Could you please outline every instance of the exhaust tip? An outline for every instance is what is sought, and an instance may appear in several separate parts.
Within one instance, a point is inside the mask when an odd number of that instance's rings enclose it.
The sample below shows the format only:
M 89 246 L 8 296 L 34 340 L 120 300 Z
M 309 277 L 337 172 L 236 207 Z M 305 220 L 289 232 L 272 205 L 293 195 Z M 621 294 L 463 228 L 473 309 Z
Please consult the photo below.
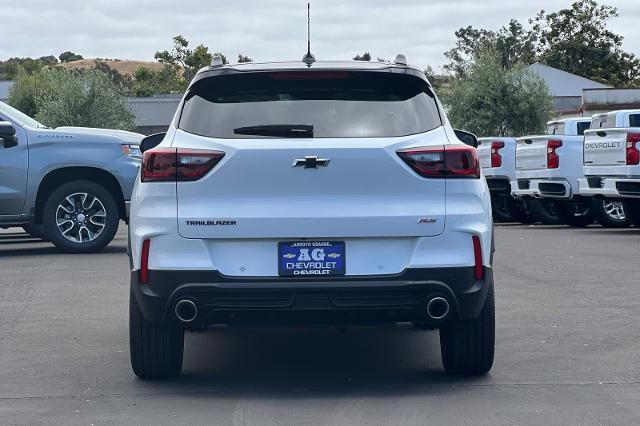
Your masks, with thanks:
M 449 302 L 445 298 L 441 297 L 434 297 L 427 302 L 426 308 L 426 312 L 429 319 L 434 320 L 440 320 L 444 318 L 448 315 L 450 308 Z
M 188 299 L 182 299 L 176 303 L 174 311 L 176 316 L 180 321 L 184 323 L 188 323 L 192 322 L 196 319 L 198 312 L 197 306 L 192 300 Z

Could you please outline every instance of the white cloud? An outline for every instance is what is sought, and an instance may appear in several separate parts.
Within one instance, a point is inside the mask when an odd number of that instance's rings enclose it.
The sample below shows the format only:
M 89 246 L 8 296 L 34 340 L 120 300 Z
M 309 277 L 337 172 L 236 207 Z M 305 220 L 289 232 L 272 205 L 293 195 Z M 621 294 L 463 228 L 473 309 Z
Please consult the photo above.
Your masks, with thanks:
M 39 0 L 14 1 L 2 0 L 0 6 L 4 18 L 0 43 L 0 59 L 16 56 L 43 56 L 69 50 L 91 57 L 151 60 L 155 51 L 169 48 L 173 35 L 182 34 L 194 45 L 202 43 L 233 58 L 242 53 L 260 61 L 300 59 L 306 48 L 306 2 L 291 0 L 238 0 L 234 1 L 162 0 L 67 0 L 63 1 Z M 523 0 L 510 1 L 496 0 L 477 1 L 413 0 L 391 2 L 385 0 L 352 1 L 338 0 L 313 0 L 312 5 L 312 50 L 318 59 L 347 59 L 368 49 L 374 57 L 392 58 L 399 52 L 406 54 L 410 62 L 421 67 L 441 65 L 444 61 L 443 52 L 454 46 L 454 30 L 468 25 L 495 30 L 513 18 L 524 22 L 542 9 L 549 11 L 567 7 L 571 1 L 544 0 L 535 2 Z M 624 49 L 640 56 L 640 3 L 636 0 L 618 0 L 607 2 L 619 8 L 620 18 L 611 21 L 611 29 L 625 37 Z

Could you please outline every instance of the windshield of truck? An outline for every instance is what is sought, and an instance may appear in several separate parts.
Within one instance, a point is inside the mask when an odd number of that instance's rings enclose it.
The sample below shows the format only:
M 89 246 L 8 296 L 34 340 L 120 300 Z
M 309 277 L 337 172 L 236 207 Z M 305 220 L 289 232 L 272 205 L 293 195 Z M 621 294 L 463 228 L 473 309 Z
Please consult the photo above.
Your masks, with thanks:
M 48 127 L 40 123 L 36 120 L 18 110 L 3 102 L 0 102 L 0 115 L 1 115 L 18 123 L 25 126 L 35 128 L 46 128 Z

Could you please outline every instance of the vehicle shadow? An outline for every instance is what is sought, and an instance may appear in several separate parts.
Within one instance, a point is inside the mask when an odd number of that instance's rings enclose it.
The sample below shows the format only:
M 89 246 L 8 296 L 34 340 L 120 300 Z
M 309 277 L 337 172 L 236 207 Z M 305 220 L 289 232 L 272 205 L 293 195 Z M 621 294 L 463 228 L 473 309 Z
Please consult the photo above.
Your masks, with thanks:
M 4 232 L 0 234 L 0 256 L 35 256 L 49 254 L 66 254 L 57 248 L 51 243 L 22 232 Z M 111 244 L 98 254 L 103 253 L 126 253 L 126 246 L 117 244 Z
M 404 395 L 446 391 L 457 386 L 489 384 L 492 376 L 476 377 L 453 376 L 445 374 L 441 364 L 438 331 L 425 331 L 408 326 L 382 328 L 356 327 L 341 331 L 335 328 L 308 328 L 254 329 L 214 328 L 202 333 L 193 333 L 186 336 L 184 365 L 182 375 L 175 379 L 149 382 L 137 380 L 136 386 L 141 386 L 148 392 L 191 393 L 214 394 L 218 397 L 250 396 L 259 398 L 288 397 L 320 397 L 350 395 Z

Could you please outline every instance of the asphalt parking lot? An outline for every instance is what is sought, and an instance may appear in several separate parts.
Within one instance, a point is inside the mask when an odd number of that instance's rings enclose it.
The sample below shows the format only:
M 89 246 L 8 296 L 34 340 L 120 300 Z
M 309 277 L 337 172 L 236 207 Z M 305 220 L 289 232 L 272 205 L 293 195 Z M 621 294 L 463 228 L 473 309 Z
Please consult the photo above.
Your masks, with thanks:
M 50 244 L 31 239 L 16 229 L 0 230 L 0 424 L 473 424 L 640 424 L 640 230 L 503 225 L 497 227 L 495 267 L 497 326 L 497 346 L 494 370 L 483 378 L 452 377 L 442 373 L 437 333 L 409 328 L 289 329 L 234 329 L 218 328 L 187 335 L 183 376 L 170 381 L 145 382 L 132 375 L 128 357 L 128 266 L 125 227 L 102 255 L 64 255 Z

